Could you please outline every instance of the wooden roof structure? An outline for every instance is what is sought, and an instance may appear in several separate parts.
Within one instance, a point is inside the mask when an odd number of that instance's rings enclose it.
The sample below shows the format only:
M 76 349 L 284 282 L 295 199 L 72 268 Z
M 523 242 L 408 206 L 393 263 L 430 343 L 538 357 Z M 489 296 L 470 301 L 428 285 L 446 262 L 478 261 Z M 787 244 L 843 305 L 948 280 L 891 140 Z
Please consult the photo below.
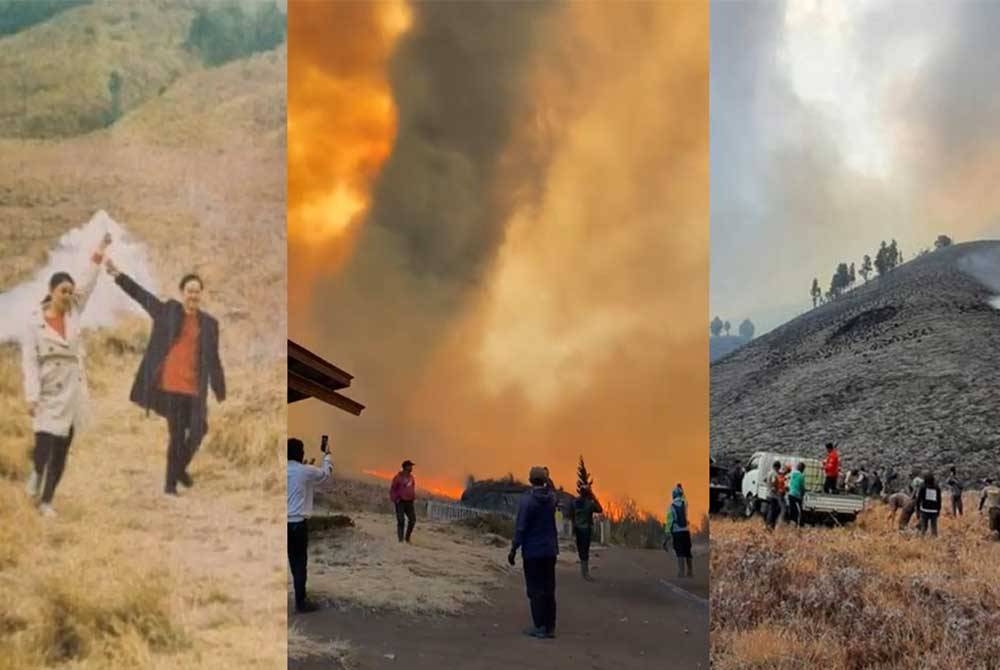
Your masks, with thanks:
M 362 405 L 338 392 L 350 386 L 353 376 L 292 341 L 288 339 L 287 368 L 287 400 L 289 404 L 310 398 L 320 400 L 355 415 L 360 415 L 364 409 Z

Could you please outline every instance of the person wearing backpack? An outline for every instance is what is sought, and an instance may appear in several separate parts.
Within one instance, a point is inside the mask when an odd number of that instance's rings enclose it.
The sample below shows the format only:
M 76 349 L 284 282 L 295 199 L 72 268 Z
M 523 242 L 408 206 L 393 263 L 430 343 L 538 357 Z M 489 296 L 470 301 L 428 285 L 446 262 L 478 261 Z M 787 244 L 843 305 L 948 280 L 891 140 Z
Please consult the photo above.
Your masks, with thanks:
M 765 524 L 767 529 L 771 531 L 775 528 L 781 513 L 781 498 L 785 489 L 784 477 L 781 473 L 781 465 L 780 461 L 774 461 L 771 472 L 769 472 L 766 479 L 767 489 L 767 506 L 765 516 Z
M 665 527 L 668 536 L 672 538 L 673 548 L 676 554 L 678 569 L 678 578 L 693 577 L 692 543 L 687 516 L 687 507 L 682 488 L 679 484 L 672 492 L 672 502 L 668 509 Z
M 940 487 L 936 485 L 933 473 L 928 472 L 923 479 L 923 483 L 918 492 L 917 501 L 917 508 L 919 512 L 920 523 L 919 527 L 921 535 L 925 535 L 929 525 L 934 538 L 938 533 L 938 520 L 941 510 L 941 502 L 942 496 Z

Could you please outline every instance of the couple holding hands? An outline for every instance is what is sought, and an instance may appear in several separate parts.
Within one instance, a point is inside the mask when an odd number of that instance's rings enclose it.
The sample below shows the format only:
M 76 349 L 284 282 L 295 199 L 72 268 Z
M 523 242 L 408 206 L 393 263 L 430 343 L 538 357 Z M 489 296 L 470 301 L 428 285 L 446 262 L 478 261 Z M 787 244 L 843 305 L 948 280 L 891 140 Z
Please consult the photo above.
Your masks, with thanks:
M 207 403 L 209 387 L 220 402 L 226 398 L 225 378 L 219 354 L 219 326 L 217 320 L 199 308 L 204 285 L 198 274 L 186 274 L 179 283 L 180 299 L 160 300 L 115 266 L 107 252 L 113 241 L 109 233 L 104 235 L 78 282 L 67 272 L 56 272 L 50 277 L 47 293 L 36 311 L 31 314 L 21 343 L 24 390 L 27 409 L 32 418 L 35 439 L 32 468 L 27 484 L 28 495 L 39 498 L 39 511 L 46 516 L 56 515 L 51 503 L 64 470 L 71 442 L 89 422 L 89 401 L 81 318 L 97 283 L 102 265 L 117 285 L 146 311 L 153 321 L 150 337 L 131 389 L 130 401 L 166 419 L 169 436 L 166 467 L 165 494 L 176 496 L 178 484 L 191 488 L 193 481 L 187 469 L 208 430 Z

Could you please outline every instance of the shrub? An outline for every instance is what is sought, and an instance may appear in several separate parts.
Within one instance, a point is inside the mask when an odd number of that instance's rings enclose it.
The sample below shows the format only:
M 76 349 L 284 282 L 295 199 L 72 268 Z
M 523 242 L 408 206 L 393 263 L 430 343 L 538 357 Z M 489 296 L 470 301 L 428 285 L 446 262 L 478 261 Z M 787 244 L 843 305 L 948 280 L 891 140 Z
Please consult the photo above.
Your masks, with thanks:
M 214 4 L 200 7 L 192 21 L 185 47 L 199 54 L 204 64 L 213 67 L 260 52 L 271 51 L 284 41 L 288 17 L 274 4 L 260 5 L 250 12 L 235 1 L 223 4 Z

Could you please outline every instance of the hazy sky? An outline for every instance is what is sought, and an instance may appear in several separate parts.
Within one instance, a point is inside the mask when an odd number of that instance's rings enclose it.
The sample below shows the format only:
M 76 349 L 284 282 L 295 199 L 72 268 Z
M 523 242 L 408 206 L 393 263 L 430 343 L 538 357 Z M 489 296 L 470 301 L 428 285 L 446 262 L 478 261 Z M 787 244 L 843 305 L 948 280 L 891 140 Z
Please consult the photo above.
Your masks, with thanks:
M 345 470 L 394 470 L 405 457 L 418 461 L 418 482 L 461 483 L 467 475 L 525 477 L 531 464 L 548 464 L 557 482 L 572 488 L 577 457 L 583 454 L 605 500 L 628 496 L 660 516 L 676 481 L 687 482 L 695 519 L 707 509 L 708 353 L 704 329 L 708 300 L 708 10 L 692 3 L 291 3 L 289 19 L 290 336 L 357 376 L 351 395 L 369 407 L 360 419 L 311 401 L 290 407 L 291 429 L 308 437 L 329 432 Z
M 711 311 L 734 323 L 751 316 L 761 334 L 810 307 L 809 289 L 814 276 L 826 290 L 837 262 L 859 262 L 865 253 L 873 254 L 881 240 L 897 238 L 906 259 L 944 233 L 960 241 L 1000 236 L 1000 131 L 1000 3 L 992 2 L 713 2 L 711 12 Z

